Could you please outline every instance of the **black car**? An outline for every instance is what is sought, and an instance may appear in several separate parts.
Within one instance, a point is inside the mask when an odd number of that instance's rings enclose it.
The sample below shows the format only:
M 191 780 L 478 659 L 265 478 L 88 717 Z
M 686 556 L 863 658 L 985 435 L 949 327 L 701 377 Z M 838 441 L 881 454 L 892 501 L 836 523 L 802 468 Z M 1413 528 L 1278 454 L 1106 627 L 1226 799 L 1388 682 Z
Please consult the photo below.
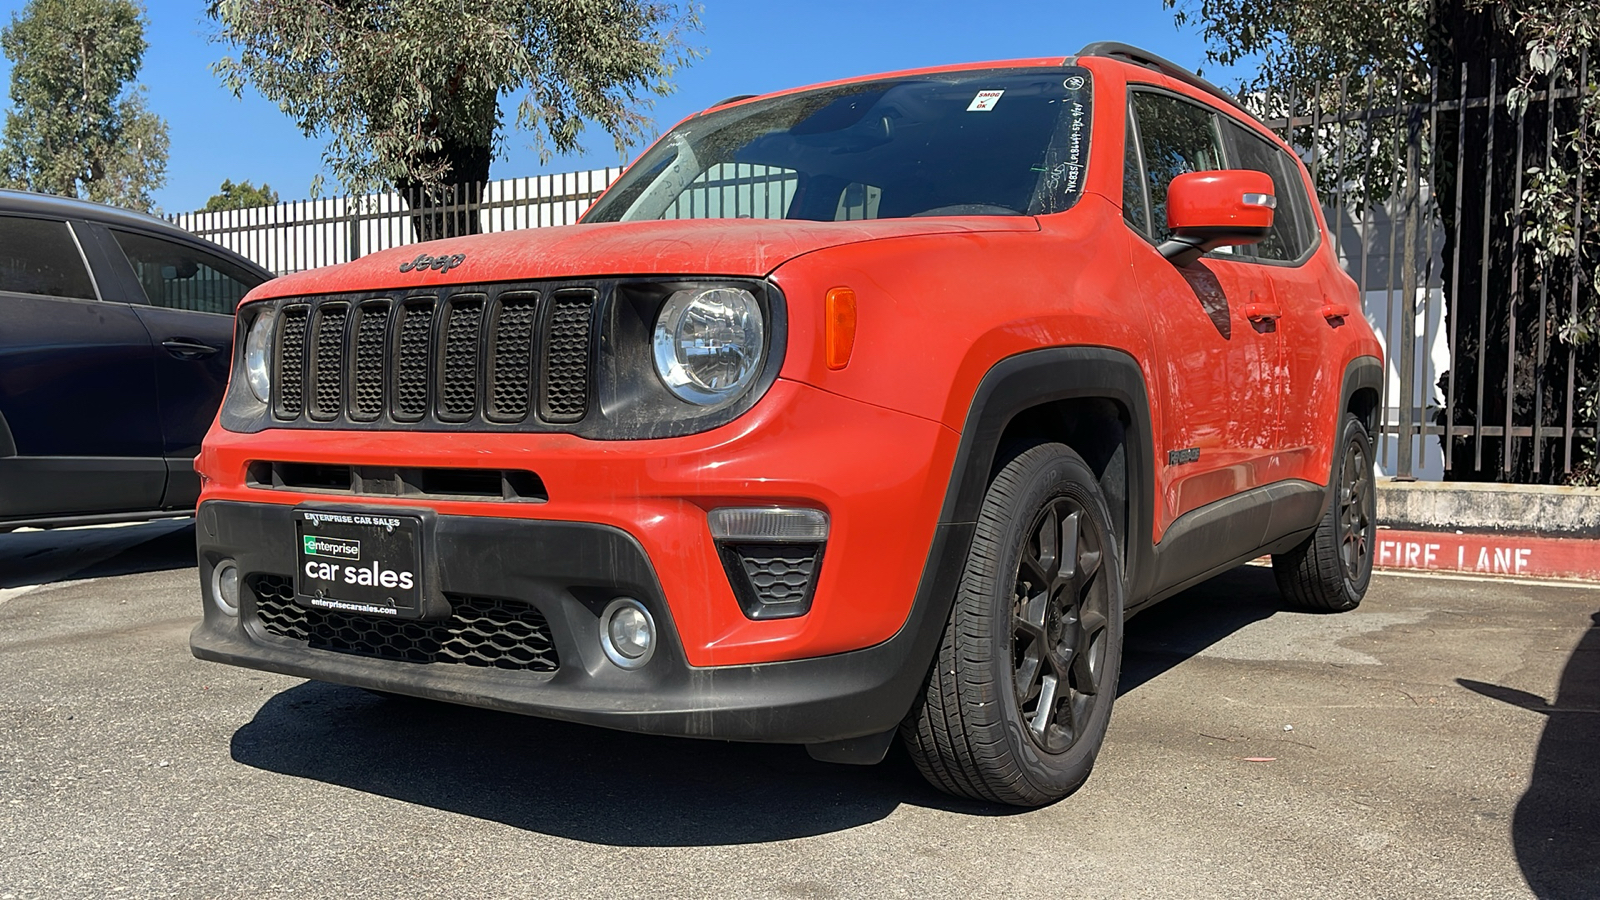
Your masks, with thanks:
M 190 514 L 200 487 L 191 463 L 218 408 L 227 381 L 236 306 L 245 293 L 273 275 L 244 258 L 153 217 L 91 203 L 24 192 L 0 191 L 0 532 L 20 526 L 56 526 Z

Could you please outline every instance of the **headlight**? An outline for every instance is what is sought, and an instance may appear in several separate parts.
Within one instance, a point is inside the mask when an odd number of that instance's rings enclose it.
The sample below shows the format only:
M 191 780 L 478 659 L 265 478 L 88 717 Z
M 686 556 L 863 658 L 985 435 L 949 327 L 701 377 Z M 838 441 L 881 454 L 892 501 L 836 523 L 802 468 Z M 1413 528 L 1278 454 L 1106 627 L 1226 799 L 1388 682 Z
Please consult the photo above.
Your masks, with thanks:
M 270 375 L 269 364 L 276 317 L 272 309 L 265 309 L 257 315 L 247 336 L 244 358 L 245 377 L 252 394 L 262 403 L 270 402 Z
M 745 289 L 720 288 L 680 290 L 669 296 L 656 321 L 653 341 L 655 367 L 662 381 L 679 398 L 705 407 L 716 406 L 735 399 L 751 382 L 761 367 L 765 337 L 763 315 L 755 296 Z

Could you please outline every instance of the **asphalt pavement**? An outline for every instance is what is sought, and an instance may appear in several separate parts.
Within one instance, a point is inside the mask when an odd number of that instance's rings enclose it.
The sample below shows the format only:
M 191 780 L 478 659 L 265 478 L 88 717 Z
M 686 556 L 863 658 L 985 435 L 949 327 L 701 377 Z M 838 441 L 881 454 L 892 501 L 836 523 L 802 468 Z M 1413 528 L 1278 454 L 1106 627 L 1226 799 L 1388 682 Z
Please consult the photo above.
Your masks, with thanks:
M 0 534 L 0 899 L 103 897 L 713 897 L 1594 898 L 1600 891 L 1600 587 L 1379 575 L 1360 610 L 1332 616 L 1282 612 L 1268 570 L 1246 566 L 1167 602 L 1130 622 L 1124 679 L 1105 748 L 1086 787 L 1049 808 L 1023 812 L 950 799 L 925 785 L 898 749 L 878 768 L 816 764 L 799 748 L 645 737 L 375 694 L 195 661 L 186 642 L 200 611 L 189 522 L 172 521 L 117 528 Z

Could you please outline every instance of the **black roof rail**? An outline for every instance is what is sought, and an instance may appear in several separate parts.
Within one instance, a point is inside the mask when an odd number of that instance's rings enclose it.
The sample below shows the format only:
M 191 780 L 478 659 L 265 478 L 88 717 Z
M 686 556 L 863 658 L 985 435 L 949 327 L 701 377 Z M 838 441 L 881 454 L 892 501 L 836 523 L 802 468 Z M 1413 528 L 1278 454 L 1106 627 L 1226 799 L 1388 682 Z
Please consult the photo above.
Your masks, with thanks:
M 1133 46 L 1118 42 L 1093 42 L 1081 49 L 1077 55 L 1109 58 L 1131 63 L 1155 70 L 1208 93 L 1227 102 L 1242 111 L 1247 112 L 1234 96 L 1193 72 L 1165 58 Z

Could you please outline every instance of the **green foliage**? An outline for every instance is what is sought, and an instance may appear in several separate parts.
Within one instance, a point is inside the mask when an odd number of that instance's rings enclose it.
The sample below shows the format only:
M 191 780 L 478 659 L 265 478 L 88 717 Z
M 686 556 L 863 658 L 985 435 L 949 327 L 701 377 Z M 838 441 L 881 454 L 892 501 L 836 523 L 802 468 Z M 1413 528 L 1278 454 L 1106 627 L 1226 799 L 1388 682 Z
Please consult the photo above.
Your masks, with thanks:
M 209 212 L 272 206 L 279 202 L 278 194 L 264 182 L 258 189 L 247 180 L 237 184 L 225 179 L 221 184 L 218 193 L 209 198 L 202 211 Z
M 670 94 L 673 71 L 696 54 L 682 42 L 685 31 L 699 28 L 695 12 L 667 0 L 571 0 L 559 4 L 534 0 L 212 0 L 209 12 L 219 25 L 215 37 L 237 51 L 212 68 L 236 94 L 249 85 L 277 104 L 308 135 L 326 140 L 325 163 L 345 188 L 355 194 L 394 184 L 428 188 L 486 178 L 489 158 L 503 150 L 501 97 L 517 97 L 515 127 L 531 132 L 542 158 L 577 149 L 585 122 L 597 123 L 613 140 L 620 153 L 649 135 L 651 96 Z
M 0 47 L 13 63 L 10 91 L 11 102 L 0 143 L 0 181 L 9 186 L 146 210 L 151 208 L 150 192 L 164 184 L 169 140 L 165 122 L 146 109 L 142 88 L 129 86 L 138 73 L 145 49 L 143 9 L 131 0 L 31 0 L 0 34 Z

